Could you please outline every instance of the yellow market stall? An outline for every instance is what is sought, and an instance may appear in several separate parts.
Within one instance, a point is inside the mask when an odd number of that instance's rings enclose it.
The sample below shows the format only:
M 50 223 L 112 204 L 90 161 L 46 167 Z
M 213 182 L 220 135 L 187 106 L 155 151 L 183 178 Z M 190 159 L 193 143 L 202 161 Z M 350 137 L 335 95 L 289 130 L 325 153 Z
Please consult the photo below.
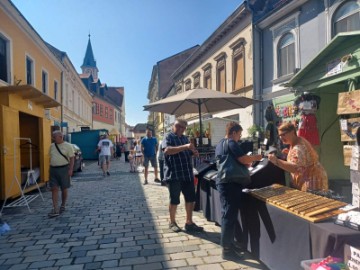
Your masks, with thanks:
M 46 116 L 45 110 L 52 108 L 59 107 L 61 104 L 32 86 L 28 85 L 21 85 L 19 86 L 10 86 L 0 87 L 0 149 L 1 153 L 0 158 L 0 200 L 18 196 L 21 194 L 19 185 L 14 181 L 18 180 L 23 189 L 27 176 L 26 172 L 31 168 L 37 172 L 36 177 L 37 181 L 40 186 L 45 184 L 49 177 L 48 169 L 49 167 L 49 158 L 48 151 L 51 141 L 51 122 Z M 23 192 L 27 192 L 36 188 L 36 185 L 29 185 Z

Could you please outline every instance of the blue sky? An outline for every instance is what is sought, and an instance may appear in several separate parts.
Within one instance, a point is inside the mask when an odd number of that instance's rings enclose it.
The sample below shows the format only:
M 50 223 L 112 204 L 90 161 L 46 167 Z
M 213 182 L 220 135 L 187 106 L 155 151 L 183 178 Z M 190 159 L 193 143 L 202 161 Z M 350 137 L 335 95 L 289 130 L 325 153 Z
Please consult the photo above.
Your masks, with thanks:
M 125 90 L 126 114 L 126 122 L 131 125 L 146 122 L 148 113 L 143 111 L 143 105 L 148 104 L 147 93 L 153 65 L 159 61 L 196 45 L 201 45 L 226 19 L 241 4 L 243 0 L 87 0 L 12 0 L 15 5 L 45 41 L 68 54 L 75 68 L 80 73 L 90 31 L 93 50 L 99 72 L 100 81 L 110 86 L 124 86 Z

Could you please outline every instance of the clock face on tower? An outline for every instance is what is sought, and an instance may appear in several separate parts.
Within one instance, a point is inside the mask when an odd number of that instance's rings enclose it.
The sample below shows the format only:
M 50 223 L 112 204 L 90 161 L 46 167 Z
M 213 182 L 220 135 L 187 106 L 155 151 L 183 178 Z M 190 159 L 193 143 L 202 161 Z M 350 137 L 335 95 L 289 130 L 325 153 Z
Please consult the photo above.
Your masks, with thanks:
M 92 74 L 92 69 L 90 68 L 86 68 L 85 71 L 86 74 Z

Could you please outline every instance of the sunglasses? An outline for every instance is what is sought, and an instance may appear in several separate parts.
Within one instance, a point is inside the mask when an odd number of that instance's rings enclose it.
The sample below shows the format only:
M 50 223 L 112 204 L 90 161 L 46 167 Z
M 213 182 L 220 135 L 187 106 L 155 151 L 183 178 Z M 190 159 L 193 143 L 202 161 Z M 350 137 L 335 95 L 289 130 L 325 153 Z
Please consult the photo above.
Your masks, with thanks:
M 290 132 L 285 132 L 283 133 L 282 133 L 277 136 L 282 137 L 283 137 Z

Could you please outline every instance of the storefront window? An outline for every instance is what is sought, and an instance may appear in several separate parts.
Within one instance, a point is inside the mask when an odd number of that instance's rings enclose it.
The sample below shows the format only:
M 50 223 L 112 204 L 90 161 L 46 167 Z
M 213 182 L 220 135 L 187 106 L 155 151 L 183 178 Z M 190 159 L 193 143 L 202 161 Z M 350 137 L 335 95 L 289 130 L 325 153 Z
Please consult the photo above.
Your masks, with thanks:
M 291 74 L 294 72 L 295 66 L 295 40 L 293 34 L 289 33 L 286 33 L 280 40 L 278 44 L 278 77 L 281 77 L 285 75 Z
M 339 33 L 341 32 L 345 32 L 357 30 L 360 30 L 360 6 L 358 2 L 359 1 L 348 1 L 339 8 L 335 13 L 333 18 L 333 22 L 334 36 Z

